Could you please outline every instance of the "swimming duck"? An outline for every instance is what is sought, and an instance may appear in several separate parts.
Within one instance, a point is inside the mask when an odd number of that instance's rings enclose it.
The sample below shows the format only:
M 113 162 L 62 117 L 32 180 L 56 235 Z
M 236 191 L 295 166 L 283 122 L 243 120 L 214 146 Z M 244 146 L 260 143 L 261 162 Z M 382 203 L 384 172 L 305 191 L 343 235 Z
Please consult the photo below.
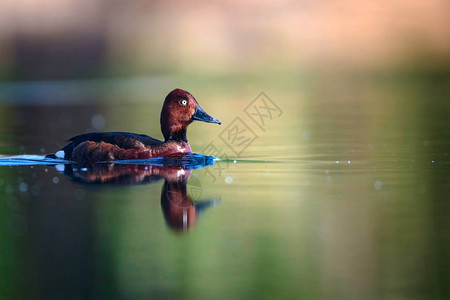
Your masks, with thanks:
M 199 105 L 195 98 L 187 91 L 180 89 L 175 89 L 169 93 L 165 99 L 162 109 L 160 119 L 161 130 L 165 139 L 164 142 L 143 134 L 139 134 L 124 132 L 98 132 L 82 134 L 71 138 L 70 143 L 55 153 L 45 156 L 49 158 L 59 158 L 79 162 L 91 162 L 121 160 L 132 159 L 146 159 L 155 157 L 185 154 L 192 152 L 191 148 L 187 140 L 186 135 L 187 128 L 194 120 L 210 123 L 222 124 L 219 120 L 210 116 Z

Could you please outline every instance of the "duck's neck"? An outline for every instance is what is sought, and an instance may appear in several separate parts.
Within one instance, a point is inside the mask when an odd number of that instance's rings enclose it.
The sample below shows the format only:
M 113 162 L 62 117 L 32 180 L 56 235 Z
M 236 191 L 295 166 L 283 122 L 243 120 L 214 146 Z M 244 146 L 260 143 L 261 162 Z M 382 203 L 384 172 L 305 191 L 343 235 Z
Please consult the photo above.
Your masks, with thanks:
M 180 130 L 170 133 L 168 137 L 165 138 L 165 142 L 173 141 L 174 142 L 186 142 L 187 144 L 186 130 L 185 128 L 181 128 Z
M 186 138 L 186 129 L 178 130 L 169 134 L 165 138 L 165 142 L 159 145 L 155 146 L 151 146 L 147 148 L 150 157 L 157 157 L 175 155 L 180 155 L 189 153 L 193 152 Z

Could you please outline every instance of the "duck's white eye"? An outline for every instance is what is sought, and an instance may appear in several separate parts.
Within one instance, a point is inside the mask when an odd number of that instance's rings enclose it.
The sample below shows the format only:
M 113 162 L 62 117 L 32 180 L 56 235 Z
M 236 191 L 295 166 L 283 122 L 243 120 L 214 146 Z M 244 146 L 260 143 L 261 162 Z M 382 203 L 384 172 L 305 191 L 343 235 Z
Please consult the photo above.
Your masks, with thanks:
M 186 106 L 188 103 L 188 101 L 184 99 L 183 99 L 180 101 L 181 105 Z

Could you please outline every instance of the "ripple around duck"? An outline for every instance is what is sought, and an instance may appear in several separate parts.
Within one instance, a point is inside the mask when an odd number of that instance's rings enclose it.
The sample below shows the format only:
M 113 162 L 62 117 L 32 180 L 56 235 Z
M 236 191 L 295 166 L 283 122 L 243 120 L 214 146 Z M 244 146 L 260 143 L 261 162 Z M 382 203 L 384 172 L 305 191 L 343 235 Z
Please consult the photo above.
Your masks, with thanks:
M 149 159 L 123 160 L 119 161 L 113 161 L 113 163 L 120 164 L 133 164 L 146 165 L 165 166 L 178 167 L 188 169 L 196 169 L 208 166 L 214 165 L 217 158 L 212 156 L 193 153 L 181 156 L 160 157 Z M 72 164 L 75 163 L 67 160 L 47 158 L 45 156 L 35 155 L 4 156 L 0 155 L 0 166 L 18 166 L 41 165 L 49 165 Z M 107 162 L 98 162 L 99 165 Z

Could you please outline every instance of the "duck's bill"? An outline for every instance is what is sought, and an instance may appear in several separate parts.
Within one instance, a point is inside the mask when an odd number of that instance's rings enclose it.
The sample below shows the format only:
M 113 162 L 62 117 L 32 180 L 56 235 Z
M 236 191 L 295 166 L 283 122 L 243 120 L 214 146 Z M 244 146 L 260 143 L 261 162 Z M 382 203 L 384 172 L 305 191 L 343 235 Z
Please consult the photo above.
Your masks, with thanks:
M 203 122 L 221 124 L 221 121 L 215 118 L 214 118 L 208 114 L 199 106 L 197 106 L 194 115 L 192 116 L 192 120 L 203 121 Z

